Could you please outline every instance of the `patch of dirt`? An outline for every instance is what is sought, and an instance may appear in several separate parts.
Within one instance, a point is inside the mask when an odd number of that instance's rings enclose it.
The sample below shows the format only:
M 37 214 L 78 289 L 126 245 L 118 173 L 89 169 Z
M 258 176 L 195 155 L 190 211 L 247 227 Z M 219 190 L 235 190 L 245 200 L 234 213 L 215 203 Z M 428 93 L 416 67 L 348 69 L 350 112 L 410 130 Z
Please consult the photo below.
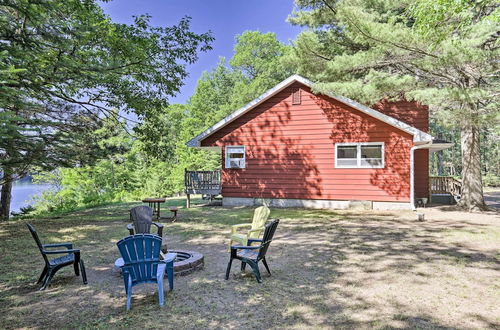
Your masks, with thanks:
M 286 218 L 287 210 L 279 210 L 281 221 L 268 253 L 271 277 L 262 266 L 263 284 L 258 284 L 249 270 L 242 275 L 238 261 L 234 263 L 228 281 L 224 277 L 229 255 L 227 251 L 227 235 L 230 230 L 207 217 L 201 230 L 199 223 L 206 209 L 214 219 L 239 210 L 220 208 L 204 208 L 200 210 L 183 210 L 182 223 L 166 223 L 164 231 L 169 248 L 199 251 L 205 255 L 205 269 L 175 279 L 175 289 L 171 293 L 165 280 L 166 306 L 160 309 L 155 284 L 134 287 L 131 312 L 125 312 L 125 296 L 123 280 L 113 269 L 114 260 L 119 257 L 115 242 L 126 233 L 125 222 L 113 221 L 94 222 L 87 227 L 83 226 L 75 237 L 82 237 L 78 243 L 86 263 L 89 284 L 84 287 L 69 267 L 59 272 L 48 290 L 39 292 L 33 282 L 42 268 L 41 257 L 25 251 L 36 252 L 28 236 L 19 234 L 20 225 L 1 225 L 3 237 L 18 237 L 20 244 L 17 252 L 7 249 L 8 243 L 0 241 L 2 252 L 10 257 L 0 265 L 2 275 L 0 298 L 1 328 L 180 328 L 184 329 L 255 328 L 422 328 L 426 329 L 481 328 L 500 328 L 500 259 L 500 226 L 498 213 L 468 213 L 442 208 L 419 209 L 425 216 L 426 221 L 418 223 L 415 212 L 322 211 L 292 210 L 293 218 Z M 187 236 L 175 234 L 174 228 L 207 234 Z M 53 226 L 59 231 L 63 229 L 60 223 Z M 85 243 L 90 237 L 93 243 Z

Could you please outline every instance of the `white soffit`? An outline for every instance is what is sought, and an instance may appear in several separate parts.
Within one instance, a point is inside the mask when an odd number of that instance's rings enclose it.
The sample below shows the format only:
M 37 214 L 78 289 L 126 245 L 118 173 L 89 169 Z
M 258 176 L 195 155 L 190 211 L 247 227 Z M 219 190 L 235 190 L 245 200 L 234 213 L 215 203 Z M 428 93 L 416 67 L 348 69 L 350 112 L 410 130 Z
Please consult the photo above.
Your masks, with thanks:
M 248 104 L 232 113 L 185 144 L 190 147 L 199 147 L 202 140 L 222 128 L 235 120 L 255 107 L 295 82 L 298 82 L 308 87 L 312 88 L 313 84 L 311 81 L 299 75 L 293 75 L 288 78 L 249 103 Z M 432 136 L 414 127 L 394 118 L 377 111 L 348 98 L 336 95 L 332 93 L 324 93 L 324 94 L 337 100 L 368 115 L 410 134 L 413 135 L 413 142 L 432 141 Z
M 430 152 L 435 152 L 443 150 L 450 148 L 454 146 L 454 143 L 434 143 L 434 142 L 427 148 L 423 148 L 425 149 L 429 149 Z

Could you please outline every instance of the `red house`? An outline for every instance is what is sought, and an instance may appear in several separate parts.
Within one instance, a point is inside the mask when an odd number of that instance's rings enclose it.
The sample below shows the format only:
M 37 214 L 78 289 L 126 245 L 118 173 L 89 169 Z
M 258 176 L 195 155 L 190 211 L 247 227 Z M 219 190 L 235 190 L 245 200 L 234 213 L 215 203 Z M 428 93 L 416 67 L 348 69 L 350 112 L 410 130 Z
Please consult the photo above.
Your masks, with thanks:
M 242 108 L 234 112 L 187 143 L 191 147 L 202 147 L 220 148 L 222 152 L 222 174 L 221 178 L 223 205 L 257 205 L 265 202 L 271 206 L 288 207 L 347 208 L 356 205 L 376 209 L 411 209 L 418 198 L 428 198 L 429 184 L 429 151 L 445 150 L 451 143 L 436 143 L 428 133 L 428 108 L 413 102 L 402 101 L 396 102 L 382 101 L 370 108 L 347 98 L 332 94 L 314 94 L 311 90 L 312 82 L 295 74 Z

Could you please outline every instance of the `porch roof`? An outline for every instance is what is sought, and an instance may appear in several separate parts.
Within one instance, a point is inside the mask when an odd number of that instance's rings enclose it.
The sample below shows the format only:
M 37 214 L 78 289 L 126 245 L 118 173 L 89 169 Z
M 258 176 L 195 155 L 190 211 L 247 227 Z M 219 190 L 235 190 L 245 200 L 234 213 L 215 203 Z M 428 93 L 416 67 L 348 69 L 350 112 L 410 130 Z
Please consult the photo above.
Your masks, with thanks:
M 423 149 L 429 149 L 430 152 L 435 152 L 447 149 L 453 146 L 455 144 L 453 143 L 445 140 L 439 139 L 433 139 L 431 144 L 426 148 Z

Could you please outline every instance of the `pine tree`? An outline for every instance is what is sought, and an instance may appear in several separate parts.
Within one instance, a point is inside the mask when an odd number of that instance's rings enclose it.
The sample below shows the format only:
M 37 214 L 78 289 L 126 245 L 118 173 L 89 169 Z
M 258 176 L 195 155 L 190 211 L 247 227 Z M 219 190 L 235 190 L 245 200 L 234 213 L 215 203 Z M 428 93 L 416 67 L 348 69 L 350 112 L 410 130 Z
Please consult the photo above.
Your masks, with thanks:
M 397 98 L 404 94 L 406 98 L 429 105 L 433 116 L 460 128 L 461 133 L 462 173 L 463 191 L 460 204 L 468 210 L 484 208 L 481 177 L 480 132 L 481 128 L 498 122 L 499 93 L 498 76 L 500 61 L 499 57 L 500 13 L 498 2 L 491 0 L 480 1 L 430 0 L 393 1 L 385 0 L 296 0 L 296 9 L 289 19 L 292 23 L 310 28 L 298 36 L 292 61 L 297 65 L 299 72 L 317 82 L 314 89 L 319 92 L 330 91 L 350 97 L 366 104 L 372 104 L 383 98 Z

